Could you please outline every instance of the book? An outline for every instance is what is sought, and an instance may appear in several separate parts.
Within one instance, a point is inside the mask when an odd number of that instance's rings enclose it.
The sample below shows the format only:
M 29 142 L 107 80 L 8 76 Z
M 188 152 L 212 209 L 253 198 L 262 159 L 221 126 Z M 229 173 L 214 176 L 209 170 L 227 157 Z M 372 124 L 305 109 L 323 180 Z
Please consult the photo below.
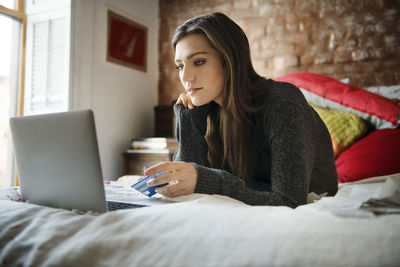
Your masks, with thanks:
M 173 149 L 177 149 L 179 148 L 179 144 L 176 138 L 168 138 L 166 139 L 167 143 L 167 148 Z
M 162 149 L 167 148 L 167 142 L 166 138 L 160 137 L 155 137 L 151 138 L 148 138 L 132 139 L 131 144 L 133 149 Z
M 155 150 L 166 149 L 176 149 L 180 146 L 175 138 L 156 137 L 152 137 L 150 138 L 146 138 L 132 139 L 131 142 L 131 148 L 135 150 L 140 150 L 151 149 Z
M 170 150 L 165 148 L 166 149 L 129 149 L 126 151 L 127 153 L 138 154 L 168 154 L 173 151 Z

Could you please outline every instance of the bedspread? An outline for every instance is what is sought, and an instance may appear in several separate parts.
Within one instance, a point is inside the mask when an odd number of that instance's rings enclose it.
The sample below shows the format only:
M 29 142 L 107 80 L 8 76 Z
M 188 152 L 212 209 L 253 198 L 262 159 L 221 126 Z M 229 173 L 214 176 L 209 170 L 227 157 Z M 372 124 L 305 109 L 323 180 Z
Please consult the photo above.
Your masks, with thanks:
M 362 217 L 342 217 L 312 204 L 302 206 L 296 209 L 284 207 L 260 206 L 249 206 L 225 196 L 194 194 L 189 197 L 181 198 L 179 203 L 98 214 L 64 210 L 5 200 L 0 200 L 0 265 L 11 266 L 21 265 L 26 266 L 201 266 L 374 266 L 400 266 L 400 215 L 393 215 Z

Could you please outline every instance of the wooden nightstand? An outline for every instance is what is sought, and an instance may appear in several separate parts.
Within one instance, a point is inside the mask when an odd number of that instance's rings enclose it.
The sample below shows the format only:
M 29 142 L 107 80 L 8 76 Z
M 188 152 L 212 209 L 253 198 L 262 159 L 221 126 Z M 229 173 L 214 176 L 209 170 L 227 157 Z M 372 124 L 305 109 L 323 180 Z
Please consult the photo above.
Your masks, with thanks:
M 140 152 L 142 153 L 137 153 L 130 151 L 125 152 L 122 156 L 123 158 L 123 175 L 143 175 L 143 171 L 147 168 L 151 166 L 160 162 L 168 161 L 172 161 L 174 153 L 175 153 L 176 149 L 168 149 L 168 152 L 164 153 L 148 153 Z

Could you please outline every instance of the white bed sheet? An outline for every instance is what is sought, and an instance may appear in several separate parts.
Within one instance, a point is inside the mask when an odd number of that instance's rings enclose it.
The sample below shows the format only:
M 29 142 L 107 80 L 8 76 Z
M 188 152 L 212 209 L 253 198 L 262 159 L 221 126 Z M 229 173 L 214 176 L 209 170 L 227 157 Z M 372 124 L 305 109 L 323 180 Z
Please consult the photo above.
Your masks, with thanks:
M 187 197 L 179 197 L 180 203 L 99 214 L 78 214 L 77 212 L 38 206 L 24 203 L 0 200 L 0 263 L 4 265 L 47 266 L 237 266 L 400 266 L 400 215 L 389 215 L 373 217 L 345 217 L 336 215 L 315 203 L 292 209 L 285 207 L 249 206 L 225 196 L 194 194 Z M 354 183 L 341 187 L 339 196 L 345 199 L 351 193 Z M 378 182 L 375 186 L 383 186 Z

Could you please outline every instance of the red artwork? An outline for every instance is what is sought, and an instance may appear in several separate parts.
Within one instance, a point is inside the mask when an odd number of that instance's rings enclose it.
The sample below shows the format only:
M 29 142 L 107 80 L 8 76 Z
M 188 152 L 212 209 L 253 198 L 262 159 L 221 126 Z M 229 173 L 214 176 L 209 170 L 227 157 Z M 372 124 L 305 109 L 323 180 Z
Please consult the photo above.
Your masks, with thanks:
M 108 10 L 108 23 L 107 56 L 107 60 L 112 62 L 121 64 L 125 66 L 130 67 L 144 71 L 146 71 L 146 60 L 147 32 L 147 28 L 137 23 L 110 10 Z

